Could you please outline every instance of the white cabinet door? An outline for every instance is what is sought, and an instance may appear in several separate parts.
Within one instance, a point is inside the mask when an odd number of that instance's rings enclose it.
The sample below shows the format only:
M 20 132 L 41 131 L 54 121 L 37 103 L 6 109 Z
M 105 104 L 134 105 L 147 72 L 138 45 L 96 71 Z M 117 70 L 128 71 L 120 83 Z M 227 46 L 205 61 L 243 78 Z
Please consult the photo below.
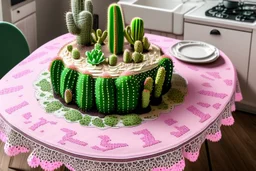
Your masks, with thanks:
M 16 23 L 15 24 L 23 33 L 29 45 L 30 51 L 31 52 L 33 52 L 37 47 L 37 36 L 36 19 L 36 15 L 35 13 L 33 14 L 28 16 Z
M 239 31 L 220 28 L 217 27 L 207 26 L 197 24 L 185 23 L 184 39 L 189 40 L 197 40 L 207 42 L 214 45 L 215 46 L 224 52 L 231 60 L 238 72 L 239 79 L 241 87 L 243 93 L 246 91 L 247 87 L 248 68 L 250 52 L 251 36 L 252 34 L 248 32 Z M 219 36 L 218 34 L 219 31 Z

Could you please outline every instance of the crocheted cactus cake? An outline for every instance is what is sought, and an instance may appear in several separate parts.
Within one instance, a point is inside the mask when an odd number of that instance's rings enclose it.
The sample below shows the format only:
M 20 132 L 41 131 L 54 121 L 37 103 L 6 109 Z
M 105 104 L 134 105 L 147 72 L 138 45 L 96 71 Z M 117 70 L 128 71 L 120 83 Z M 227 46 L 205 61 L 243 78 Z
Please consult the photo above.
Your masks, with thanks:
M 98 29 L 93 31 L 92 27 L 93 5 L 91 0 L 71 0 L 71 12 L 66 13 L 66 20 L 68 29 L 70 33 L 76 35 L 76 39 L 64 45 L 60 50 L 56 58 L 52 61 L 49 69 L 51 77 L 51 82 L 55 97 L 62 98 L 61 102 L 66 103 L 65 106 L 74 105 L 81 111 L 104 114 L 102 115 L 117 114 L 122 115 L 129 114 L 150 112 L 152 103 L 151 102 L 160 100 L 163 94 L 167 93 L 170 89 L 173 69 L 173 65 L 172 61 L 168 56 L 164 56 L 160 48 L 150 42 L 144 34 L 144 23 L 142 19 L 137 17 L 133 19 L 130 25 L 125 28 L 122 10 L 118 4 L 111 4 L 108 9 L 107 16 L 108 14 L 107 30 Z M 108 117 L 105 121 L 112 126 L 116 122 L 110 122 Z

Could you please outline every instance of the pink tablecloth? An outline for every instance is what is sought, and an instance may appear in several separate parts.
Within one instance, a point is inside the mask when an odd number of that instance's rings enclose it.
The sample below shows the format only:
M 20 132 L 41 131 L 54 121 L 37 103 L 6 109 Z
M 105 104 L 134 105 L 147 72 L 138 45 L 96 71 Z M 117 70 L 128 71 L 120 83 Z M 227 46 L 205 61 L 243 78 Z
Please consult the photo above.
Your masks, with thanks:
M 147 122 L 135 127 L 126 128 L 101 130 L 97 128 L 93 128 L 83 127 L 79 124 L 69 123 L 62 119 L 46 113 L 43 108 L 39 105 L 35 97 L 33 83 L 41 72 L 47 68 L 51 59 L 55 57 L 62 46 L 75 38 L 71 34 L 66 34 L 55 39 L 49 42 L 38 49 L 8 73 L 0 82 L 0 139 L 5 143 L 5 151 L 9 156 L 14 156 L 20 153 L 30 152 L 28 162 L 31 167 L 36 167 L 40 165 L 44 170 L 53 170 L 59 167 L 63 164 L 71 170 L 80 171 L 113 170 L 148 170 L 152 169 L 157 170 L 183 170 L 185 166 L 184 157 L 191 161 L 196 161 L 198 157 L 200 148 L 205 139 L 218 142 L 221 138 L 221 133 L 220 129 L 221 125 L 232 125 L 234 122 L 231 112 L 235 109 L 235 102 L 242 99 L 236 76 L 236 72 L 232 64 L 227 56 L 221 52 L 221 56 L 215 63 L 204 65 L 194 65 L 181 62 L 172 57 L 176 71 L 188 81 L 188 94 L 183 104 L 177 107 L 168 114 L 162 115 L 154 121 Z M 151 42 L 162 47 L 163 51 L 169 56 L 168 49 L 179 40 L 153 35 L 147 35 Z

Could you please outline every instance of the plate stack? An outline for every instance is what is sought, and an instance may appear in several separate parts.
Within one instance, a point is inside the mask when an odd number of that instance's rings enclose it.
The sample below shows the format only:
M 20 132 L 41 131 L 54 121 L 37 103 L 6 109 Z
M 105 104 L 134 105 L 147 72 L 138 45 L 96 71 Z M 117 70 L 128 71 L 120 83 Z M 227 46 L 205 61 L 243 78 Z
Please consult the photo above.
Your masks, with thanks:
M 185 40 L 177 43 L 170 48 L 170 51 L 171 55 L 182 61 L 186 62 L 195 63 L 209 63 L 213 62 L 219 58 L 219 51 L 215 46 L 208 44 L 204 42 L 196 41 Z

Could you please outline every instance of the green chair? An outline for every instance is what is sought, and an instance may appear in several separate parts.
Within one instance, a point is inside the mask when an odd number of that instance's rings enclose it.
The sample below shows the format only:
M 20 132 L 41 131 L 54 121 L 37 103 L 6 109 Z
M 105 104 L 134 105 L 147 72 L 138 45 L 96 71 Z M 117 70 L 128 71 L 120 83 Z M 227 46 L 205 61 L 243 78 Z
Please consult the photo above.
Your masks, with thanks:
M 30 53 L 28 44 L 23 34 L 17 27 L 10 23 L 6 22 L 0 21 L 0 60 L 1 58 L 0 67 L 0 79 L 15 66 L 21 61 L 29 55 Z

